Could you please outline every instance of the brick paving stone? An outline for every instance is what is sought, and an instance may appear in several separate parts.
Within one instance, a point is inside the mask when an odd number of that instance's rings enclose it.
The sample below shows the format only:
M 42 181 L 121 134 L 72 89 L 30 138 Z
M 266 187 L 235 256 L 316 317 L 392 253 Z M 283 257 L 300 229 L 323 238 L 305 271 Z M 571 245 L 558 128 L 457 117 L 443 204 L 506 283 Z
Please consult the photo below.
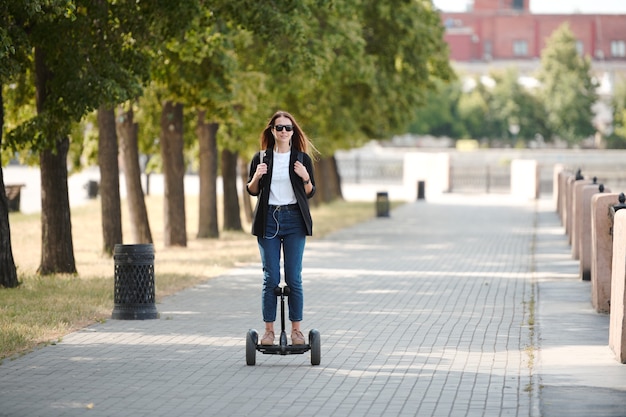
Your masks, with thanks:
M 389 218 L 378 218 L 338 232 L 322 240 L 310 239 L 304 260 L 305 308 L 304 328 L 319 328 L 322 344 L 322 365 L 311 367 L 309 354 L 285 356 L 257 354 L 257 366 L 245 365 L 245 335 L 249 328 L 262 328 L 260 309 L 261 272 L 258 263 L 242 267 L 167 298 L 157 307 L 162 317 L 157 320 L 135 321 L 108 320 L 64 337 L 62 342 L 0 364 L 0 416 L 214 416 L 510 416 L 539 416 L 540 400 L 532 359 L 535 340 L 529 323 L 538 265 L 547 269 L 551 265 L 534 252 L 543 242 L 537 239 L 538 221 L 553 221 L 549 214 L 538 214 L 538 203 L 513 200 L 506 196 L 445 196 L 435 201 L 409 203 L 394 210 Z M 547 356 L 541 366 L 551 371 Z

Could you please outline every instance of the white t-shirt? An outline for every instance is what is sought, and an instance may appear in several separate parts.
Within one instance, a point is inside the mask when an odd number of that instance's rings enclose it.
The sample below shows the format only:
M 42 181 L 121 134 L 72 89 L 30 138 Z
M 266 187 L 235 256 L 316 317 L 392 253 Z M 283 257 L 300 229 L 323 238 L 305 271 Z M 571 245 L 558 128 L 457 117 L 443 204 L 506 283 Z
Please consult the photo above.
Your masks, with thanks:
M 289 175 L 290 152 L 284 153 L 273 152 L 273 159 L 272 178 L 270 186 L 269 205 L 285 205 L 297 203 Z

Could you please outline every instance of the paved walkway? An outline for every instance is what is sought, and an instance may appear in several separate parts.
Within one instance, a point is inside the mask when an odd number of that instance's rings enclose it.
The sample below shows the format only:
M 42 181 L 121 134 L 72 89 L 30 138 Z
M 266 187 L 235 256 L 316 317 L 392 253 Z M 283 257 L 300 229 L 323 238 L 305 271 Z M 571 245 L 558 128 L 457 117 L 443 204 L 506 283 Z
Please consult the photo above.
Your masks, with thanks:
M 626 366 L 616 362 L 608 348 L 608 316 L 594 314 L 589 305 L 589 284 L 578 280 L 578 273 L 550 200 L 523 203 L 506 196 L 468 196 L 448 195 L 432 201 L 407 204 L 393 211 L 390 218 L 380 218 L 339 232 L 323 240 L 309 240 L 305 257 L 305 328 L 318 328 L 322 339 L 322 365 L 310 366 L 309 354 L 288 356 L 258 355 L 256 367 L 245 365 L 245 335 L 249 327 L 260 329 L 260 265 L 250 265 L 170 297 L 158 306 L 160 320 L 132 321 L 110 320 L 64 337 L 62 342 L 0 364 L 0 416 L 293 416 L 626 416 Z

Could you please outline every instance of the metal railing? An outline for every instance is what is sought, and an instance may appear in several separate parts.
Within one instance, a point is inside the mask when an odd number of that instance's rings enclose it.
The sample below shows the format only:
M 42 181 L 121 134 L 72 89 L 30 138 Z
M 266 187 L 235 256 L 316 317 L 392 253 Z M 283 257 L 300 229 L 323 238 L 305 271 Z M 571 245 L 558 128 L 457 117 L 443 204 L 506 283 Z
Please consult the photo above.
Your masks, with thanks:
M 403 180 L 403 159 L 402 155 L 396 158 L 365 158 L 359 155 L 351 157 L 337 158 L 337 162 L 342 182 L 352 184 L 402 184 Z
M 510 166 L 497 165 L 497 166 L 486 165 L 482 166 L 452 166 L 450 169 L 450 192 L 461 193 L 506 193 L 510 192 Z
M 341 179 L 344 184 L 392 184 L 401 185 L 403 181 L 403 155 L 391 155 L 366 157 L 362 155 L 349 155 L 337 157 L 337 162 Z M 450 192 L 459 193 L 510 193 L 510 164 L 502 163 L 457 163 L 453 162 L 450 168 Z M 597 177 L 597 182 L 605 185 L 615 191 L 621 191 L 626 190 L 626 165 L 616 164 L 590 163 L 586 164 L 566 167 L 573 171 L 581 167 L 584 176 L 590 178 Z M 550 194 L 553 189 L 553 164 L 545 162 L 539 164 L 539 186 L 541 194 Z

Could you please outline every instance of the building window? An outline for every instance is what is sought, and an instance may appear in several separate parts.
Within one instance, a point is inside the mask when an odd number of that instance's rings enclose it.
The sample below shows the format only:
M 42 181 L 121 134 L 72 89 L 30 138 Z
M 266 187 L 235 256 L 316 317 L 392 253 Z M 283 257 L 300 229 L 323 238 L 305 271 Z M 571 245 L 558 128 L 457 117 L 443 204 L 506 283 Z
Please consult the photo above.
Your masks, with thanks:
M 583 56 L 584 54 L 584 45 L 582 41 L 578 40 L 576 42 L 576 50 L 579 56 Z
M 528 44 L 526 40 L 515 40 L 513 44 L 513 55 L 517 57 L 527 56 L 528 54 Z
M 512 8 L 515 10 L 524 10 L 524 0 L 512 0 Z
M 616 41 L 611 41 L 611 56 L 614 57 L 626 57 L 626 42 L 622 40 L 618 40 Z

